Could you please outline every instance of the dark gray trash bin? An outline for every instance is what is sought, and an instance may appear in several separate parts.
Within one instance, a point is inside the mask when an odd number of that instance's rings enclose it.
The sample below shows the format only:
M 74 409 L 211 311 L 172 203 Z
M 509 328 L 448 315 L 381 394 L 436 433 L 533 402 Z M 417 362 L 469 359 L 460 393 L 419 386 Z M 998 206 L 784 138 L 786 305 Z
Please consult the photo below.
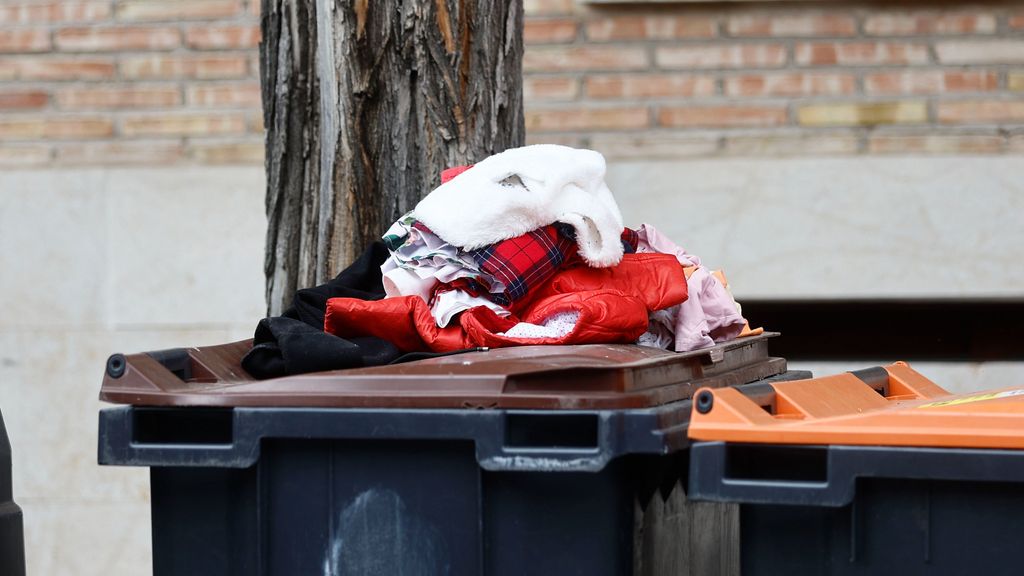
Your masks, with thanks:
M 1016 387 L 952 395 L 902 362 L 821 378 L 697 392 L 689 433 L 695 440 L 690 449 L 689 495 L 695 500 L 740 505 L 741 564 L 745 575 L 808 574 L 825 576 L 922 575 L 1018 575 L 1023 573 L 1024 461 L 1024 390 Z
M 724 549 L 736 542 L 707 540 L 700 550 L 687 547 L 692 531 L 735 530 L 735 508 L 711 503 L 703 526 L 663 502 L 683 502 L 690 395 L 699 385 L 719 386 L 785 376 L 785 360 L 768 356 L 765 337 L 753 337 L 693 354 L 677 354 L 634 346 L 535 347 L 492 350 L 385 367 L 319 373 L 262 381 L 251 380 L 237 364 L 247 344 L 112 357 L 101 398 L 129 405 L 100 412 L 99 463 L 151 467 L 154 574 L 159 576 L 260 574 L 266 576 L 375 574 L 530 575 L 667 575 L 684 566 L 712 568 L 707 574 L 736 573 Z
M 0 414 L 0 575 L 8 576 L 25 576 L 25 566 L 22 511 L 14 502 L 12 487 L 12 467 L 11 448 L 4 424 L 2 414 Z

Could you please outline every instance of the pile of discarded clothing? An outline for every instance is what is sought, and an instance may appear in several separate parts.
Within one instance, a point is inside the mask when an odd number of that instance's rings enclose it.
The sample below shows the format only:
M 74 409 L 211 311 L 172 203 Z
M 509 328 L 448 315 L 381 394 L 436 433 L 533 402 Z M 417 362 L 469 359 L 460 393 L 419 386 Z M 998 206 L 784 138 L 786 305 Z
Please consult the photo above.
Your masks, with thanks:
M 707 270 L 700 261 L 646 224 L 634 230 L 624 226 L 618 206 L 604 181 L 606 162 L 598 152 L 553 145 L 533 145 L 501 152 L 472 166 L 453 167 L 442 174 L 442 183 L 401 218 L 354 264 L 327 284 L 298 292 L 292 306 L 283 316 L 261 320 L 243 367 L 260 378 L 313 371 L 382 364 L 471 349 L 524 345 L 634 343 L 682 352 L 761 332 L 750 330 L 721 273 Z

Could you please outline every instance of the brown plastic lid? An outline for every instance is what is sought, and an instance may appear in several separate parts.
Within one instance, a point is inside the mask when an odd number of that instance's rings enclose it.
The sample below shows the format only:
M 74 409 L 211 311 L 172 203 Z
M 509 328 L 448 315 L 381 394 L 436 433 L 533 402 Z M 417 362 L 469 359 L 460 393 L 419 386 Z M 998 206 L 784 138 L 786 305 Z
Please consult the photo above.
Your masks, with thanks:
M 652 407 L 691 397 L 698 388 L 743 384 L 779 374 L 786 370 L 785 359 L 768 357 L 767 340 L 777 333 L 764 333 L 684 354 L 633 345 L 537 346 L 505 348 L 432 358 L 403 364 L 313 373 L 256 381 L 240 367 L 241 359 L 251 346 L 250 340 L 221 345 L 111 357 L 99 397 L 110 403 L 152 406 L 455 408 L 599 409 Z

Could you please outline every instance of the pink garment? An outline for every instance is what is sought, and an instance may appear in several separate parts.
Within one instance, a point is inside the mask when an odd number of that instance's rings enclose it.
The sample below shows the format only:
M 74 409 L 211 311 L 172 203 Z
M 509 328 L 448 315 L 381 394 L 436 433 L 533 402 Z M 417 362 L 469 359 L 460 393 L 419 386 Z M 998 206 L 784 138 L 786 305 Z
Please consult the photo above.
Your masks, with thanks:
M 684 352 L 712 346 L 716 343 L 734 339 L 738 336 L 746 324 L 731 295 L 722 283 L 705 268 L 697 256 L 690 254 L 648 224 L 643 224 L 637 231 L 639 238 L 637 253 L 659 253 L 675 255 L 678 261 L 685 267 L 698 266 L 687 280 L 689 298 L 681 304 L 668 310 L 669 315 L 654 319 L 663 325 L 671 321 L 673 326 L 664 326 L 673 330 L 675 338 L 675 351 Z

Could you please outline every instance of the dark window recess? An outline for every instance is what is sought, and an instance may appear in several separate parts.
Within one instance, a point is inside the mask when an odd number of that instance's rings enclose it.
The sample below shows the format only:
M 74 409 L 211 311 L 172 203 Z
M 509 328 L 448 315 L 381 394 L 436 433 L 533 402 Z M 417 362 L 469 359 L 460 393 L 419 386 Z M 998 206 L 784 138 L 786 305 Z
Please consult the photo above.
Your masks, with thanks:
M 1024 301 L 889 300 L 837 301 L 761 301 L 743 300 L 743 312 L 752 325 L 783 333 L 782 337 L 770 342 L 771 354 L 793 360 L 893 360 L 974 361 L 1005 361 L 1024 360 L 1024 347 L 1019 331 L 1024 322 Z
M 506 417 L 506 446 L 512 448 L 597 448 L 599 423 L 597 414 L 554 414 L 546 415 L 509 413 Z
M 178 409 L 140 408 L 134 409 L 133 436 L 133 443 L 140 444 L 231 444 L 233 440 L 233 415 L 231 409 Z
M 827 478 L 827 449 L 820 447 L 789 447 L 754 445 L 730 445 L 726 449 L 726 477 L 730 479 L 743 480 L 763 480 L 813 482 L 825 482 Z

